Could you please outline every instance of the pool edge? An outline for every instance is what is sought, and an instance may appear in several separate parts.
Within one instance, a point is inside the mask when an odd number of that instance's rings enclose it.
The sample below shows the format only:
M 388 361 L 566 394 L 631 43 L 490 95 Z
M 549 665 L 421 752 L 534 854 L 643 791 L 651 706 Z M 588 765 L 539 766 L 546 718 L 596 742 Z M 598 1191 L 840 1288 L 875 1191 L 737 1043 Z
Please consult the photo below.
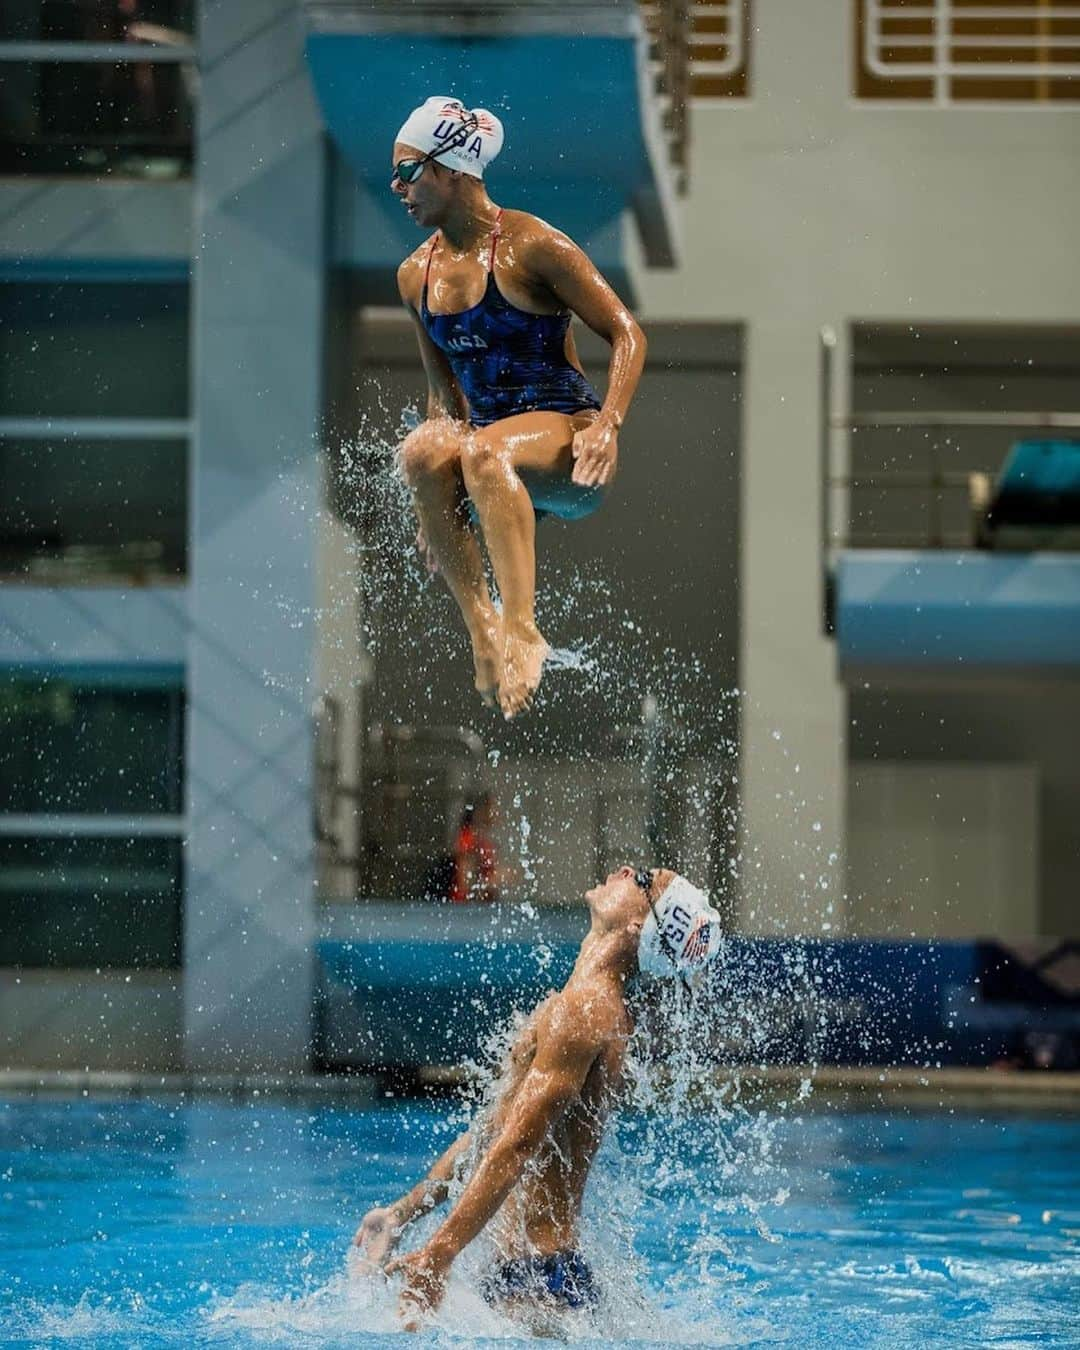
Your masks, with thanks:
M 700 1088 L 704 1102 L 785 1103 L 802 1111 L 892 1109 L 987 1111 L 1009 1110 L 1080 1114 L 1080 1074 L 954 1067 L 939 1069 L 878 1066 L 792 1066 L 719 1067 Z M 34 1069 L 0 1069 L 0 1097 L 102 1098 L 213 1097 L 347 1103 L 361 1108 L 389 1096 L 410 1094 L 386 1090 L 386 1079 L 373 1074 L 272 1076 L 266 1075 L 204 1075 Z M 445 1091 L 466 1084 L 469 1071 L 455 1066 L 432 1066 L 419 1072 L 414 1086 L 422 1092 Z

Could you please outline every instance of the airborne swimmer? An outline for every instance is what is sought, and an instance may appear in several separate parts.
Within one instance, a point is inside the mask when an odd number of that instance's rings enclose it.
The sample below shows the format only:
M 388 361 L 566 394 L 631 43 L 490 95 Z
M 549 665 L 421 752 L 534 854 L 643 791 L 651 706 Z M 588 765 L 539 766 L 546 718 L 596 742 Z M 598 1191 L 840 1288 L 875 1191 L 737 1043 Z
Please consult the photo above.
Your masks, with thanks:
M 414 110 L 398 132 L 392 153 L 392 189 L 416 224 L 436 231 L 398 268 L 399 292 L 416 326 L 428 387 L 427 417 L 400 445 L 401 464 L 419 517 L 418 542 L 461 610 L 472 643 L 476 687 L 486 701 L 496 700 L 508 720 L 529 706 L 537 690 L 549 649 L 535 619 L 535 526 L 545 514 L 576 521 L 593 513 L 615 475 L 620 428 L 642 372 L 646 343 L 638 323 L 581 249 L 562 233 L 533 215 L 497 206 L 486 193 L 482 174 L 503 144 L 503 128 L 493 113 L 436 95 Z M 607 393 L 602 401 L 583 373 L 569 326 L 574 313 L 612 346 Z M 491 563 L 502 607 L 497 611 L 486 582 L 481 537 Z

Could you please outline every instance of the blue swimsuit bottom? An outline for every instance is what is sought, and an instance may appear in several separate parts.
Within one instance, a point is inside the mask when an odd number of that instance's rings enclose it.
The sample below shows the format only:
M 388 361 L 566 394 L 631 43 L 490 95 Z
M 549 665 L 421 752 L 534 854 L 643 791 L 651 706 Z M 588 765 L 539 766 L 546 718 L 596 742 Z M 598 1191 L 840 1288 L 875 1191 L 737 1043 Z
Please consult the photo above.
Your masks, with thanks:
M 497 1266 L 484 1281 L 481 1292 L 488 1303 L 493 1304 L 505 1299 L 523 1296 L 555 1301 L 572 1310 L 593 1305 L 597 1299 L 593 1273 L 585 1258 L 577 1251 L 568 1251 L 545 1256 L 537 1255 L 509 1260 Z

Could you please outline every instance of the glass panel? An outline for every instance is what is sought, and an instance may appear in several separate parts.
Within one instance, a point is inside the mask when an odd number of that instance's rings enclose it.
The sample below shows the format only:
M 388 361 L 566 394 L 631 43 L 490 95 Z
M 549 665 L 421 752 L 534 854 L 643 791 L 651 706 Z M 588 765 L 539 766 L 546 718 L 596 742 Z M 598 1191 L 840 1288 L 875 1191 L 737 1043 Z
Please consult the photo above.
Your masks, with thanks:
M 192 157 L 192 131 L 195 76 L 193 63 L 120 62 L 4 62 L 0 91 L 0 173 L 7 175 L 85 174 L 170 180 L 190 175 Z
M 0 283 L 0 417 L 128 417 L 185 418 L 189 407 L 189 289 L 187 283 L 118 282 L 39 284 Z
M 181 963 L 182 923 L 182 848 L 179 839 L 0 837 L 0 967 L 123 968 L 178 968 Z
M 0 813 L 182 814 L 183 806 L 183 694 L 180 688 L 123 688 L 124 672 L 117 672 L 114 681 L 101 686 L 60 676 L 30 678 L 10 676 L 0 678 Z
M 75 440 L 61 442 L 0 440 L 0 576 L 18 576 L 52 584 L 77 584 L 97 578 L 122 578 L 139 583 L 183 577 L 186 565 L 187 519 L 187 444 L 182 440 L 95 441 Z
M 0 173 L 12 175 L 74 173 L 166 179 L 189 175 L 192 156 L 192 106 L 196 89 L 195 63 L 146 62 L 4 62 L 0 79 Z M 94 43 L 190 45 L 194 34 L 194 0 L 5 0 L 0 10 L 0 41 Z
M 140 40 L 150 36 L 145 27 L 150 23 L 189 39 L 194 30 L 194 0 L 5 0 L 0 12 L 0 40 L 33 41 L 107 41 Z

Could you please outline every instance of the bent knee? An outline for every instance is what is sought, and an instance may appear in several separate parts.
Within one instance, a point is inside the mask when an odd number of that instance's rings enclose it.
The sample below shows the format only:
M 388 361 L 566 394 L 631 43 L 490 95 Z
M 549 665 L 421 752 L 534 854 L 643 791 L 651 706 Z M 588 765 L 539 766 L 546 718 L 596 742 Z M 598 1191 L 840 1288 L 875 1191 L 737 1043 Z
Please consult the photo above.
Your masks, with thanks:
M 420 480 L 459 465 L 461 460 L 462 440 L 460 432 L 450 423 L 442 421 L 429 421 L 421 424 L 407 435 L 399 449 L 399 459 L 404 477 L 413 486 Z
M 482 431 L 478 431 L 466 438 L 461 447 L 461 462 L 466 483 L 479 481 L 502 473 L 505 452 L 497 441 Z

